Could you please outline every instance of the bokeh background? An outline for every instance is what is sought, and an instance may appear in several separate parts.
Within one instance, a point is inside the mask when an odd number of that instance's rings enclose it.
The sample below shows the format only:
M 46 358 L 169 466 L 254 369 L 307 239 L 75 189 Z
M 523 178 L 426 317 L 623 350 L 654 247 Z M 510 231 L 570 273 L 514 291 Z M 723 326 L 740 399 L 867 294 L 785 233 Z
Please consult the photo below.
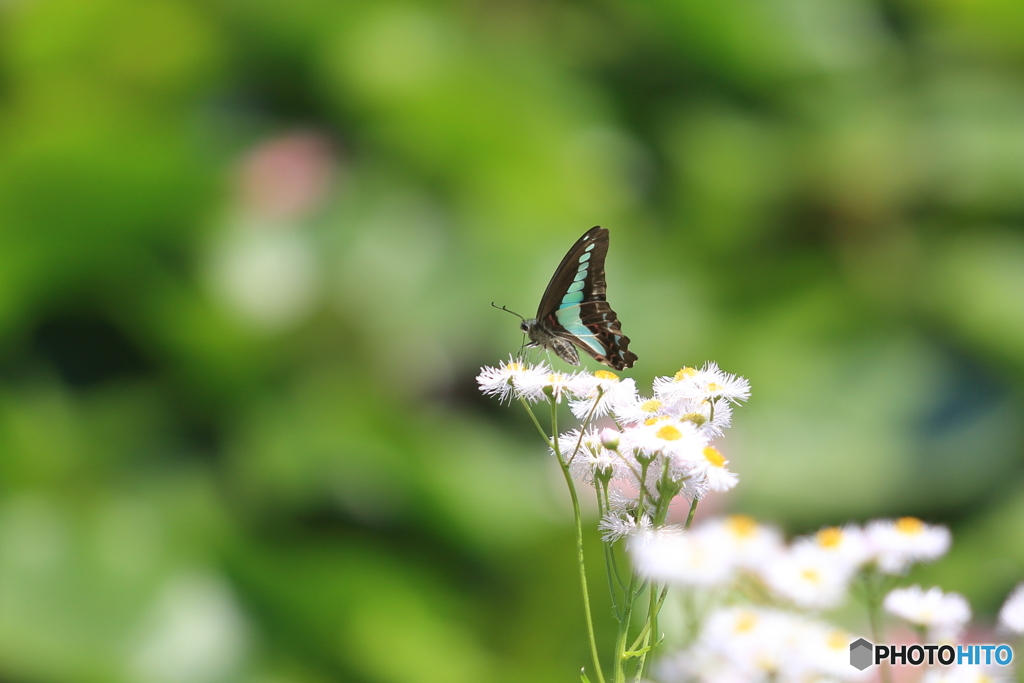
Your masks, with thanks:
M 344 3 L 322 0 L 1 0 L 0 5 L 0 681 L 167 683 L 455 683 L 574 680 L 586 657 L 568 507 L 557 471 L 522 413 L 477 396 L 474 374 L 519 347 L 518 321 L 489 307 L 492 300 L 529 315 L 563 252 L 592 224 L 610 228 L 609 295 L 641 361 L 628 374 L 640 383 L 710 359 L 750 379 L 754 396 L 721 446 L 743 479 L 734 493 L 707 502 L 710 511 L 745 511 L 797 534 L 842 521 L 911 514 L 953 527 L 952 555 L 914 578 L 966 593 L 984 624 L 1024 572 L 1024 9 L 1018 0 L 789 0 Z

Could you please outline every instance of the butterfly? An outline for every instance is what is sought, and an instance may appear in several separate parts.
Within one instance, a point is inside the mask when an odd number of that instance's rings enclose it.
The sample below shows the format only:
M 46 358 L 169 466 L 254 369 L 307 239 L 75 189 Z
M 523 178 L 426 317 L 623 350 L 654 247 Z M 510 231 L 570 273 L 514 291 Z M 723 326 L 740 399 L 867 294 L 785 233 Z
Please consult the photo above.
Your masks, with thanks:
M 541 347 L 554 351 L 563 361 L 576 366 L 581 364 L 575 347 L 579 347 L 598 361 L 617 370 L 631 367 L 638 357 L 628 350 L 629 338 L 622 334 L 618 318 L 607 302 L 604 264 L 609 244 L 609 230 L 595 226 L 582 235 L 569 250 L 555 271 L 541 299 L 536 318 L 523 320 L 520 326 L 530 339 L 529 347 Z

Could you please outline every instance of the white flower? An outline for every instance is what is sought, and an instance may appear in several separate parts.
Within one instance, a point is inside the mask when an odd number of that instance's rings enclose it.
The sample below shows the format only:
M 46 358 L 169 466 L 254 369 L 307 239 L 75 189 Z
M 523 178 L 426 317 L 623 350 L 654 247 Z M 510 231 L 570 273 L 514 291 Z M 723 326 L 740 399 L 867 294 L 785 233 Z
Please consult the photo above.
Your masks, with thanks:
M 768 586 L 778 594 L 799 606 L 810 609 L 822 609 L 838 606 L 844 599 L 852 573 L 848 566 L 811 545 L 800 544 L 792 546 L 789 551 L 770 560 L 761 572 Z
M 623 423 L 630 424 L 643 423 L 648 420 L 670 415 L 667 404 L 658 399 L 651 399 L 635 394 L 631 397 L 627 397 L 613 407 L 613 413 Z
M 961 595 L 954 593 L 944 593 L 937 586 L 925 591 L 918 585 L 892 590 L 884 599 L 883 606 L 889 612 L 911 623 L 928 629 L 930 636 L 937 640 L 947 640 L 955 638 L 972 616 L 968 601 Z
M 574 381 L 573 392 L 578 398 L 570 402 L 570 409 L 577 419 L 584 420 L 589 416 L 593 419 L 606 415 L 620 405 L 629 405 L 635 402 L 637 393 L 635 380 L 628 378 L 623 380 L 610 371 L 600 370 L 591 373 L 579 373 Z
M 1003 605 L 999 613 L 999 626 L 1004 629 L 1012 633 L 1019 635 L 1024 635 L 1024 583 L 1022 583 L 1011 593 Z
M 651 419 L 648 424 L 628 430 L 630 442 L 634 448 L 638 448 L 651 457 L 662 453 L 678 467 L 692 468 L 694 464 L 704 459 L 703 450 L 707 444 L 707 440 L 692 423 L 669 418 Z
M 641 576 L 656 581 L 673 583 L 688 586 L 710 587 L 724 585 L 731 581 L 732 574 L 728 556 L 721 548 L 697 535 L 686 533 L 671 527 L 636 532 L 630 535 L 627 547 L 637 573 Z
M 565 373 L 548 369 L 547 373 L 531 373 L 523 377 L 521 381 L 516 382 L 517 387 L 528 400 L 535 401 L 545 400 L 549 396 L 554 398 L 555 402 L 561 402 L 563 396 L 574 397 L 574 390 L 576 386 L 577 373 Z
M 744 515 L 731 515 L 726 517 L 710 520 L 697 526 L 693 533 L 703 536 L 723 545 L 731 557 L 731 561 L 734 565 L 745 568 L 756 568 L 783 551 L 781 534 L 776 529 L 759 523 L 751 517 Z
M 680 654 L 667 660 L 659 670 L 665 680 L 676 681 L 767 683 L 771 681 L 803 683 L 867 679 L 871 672 L 859 672 L 849 664 L 850 635 L 826 624 L 784 611 L 750 607 L 726 607 L 709 613 L 699 636 L 692 646 Z
M 780 670 L 795 663 L 794 651 L 797 641 L 793 637 L 795 616 L 774 610 L 739 607 L 720 609 L 709 616 L 699 639 L 701 645 L 724 656 L 734 668 L 747 673 L 747 680 L 757 681 L 777 679 L 786 680 Z
M 828 680 L 863 680 L 871 677 L 872 672 L 868 670 L 860 671 L 850 665 L 850 644 L 855 638 L 848 632 L 823 622 L 808 620 L 803 626 L 800 642 L 799 657 L 803 670 L 812 675 L 800 678 L 803 680 L 813 680 L 817 683 L 824 683 Z
M 945 527 L 926 524 L 915 517 L 904 517 L 895 521 L 887 520 L 877 520 L 869 523 L 866 529 L 866 536 L 872 555 L 880 571 L 889 574 L 903 573 L 914 562 L 930 561 L 942 556 L 947 552 L 951 543 L 951 534 Z
M 833 559 L 838 563 L 843 564 L 851 572 L 856 570 L 870 558 L 870 550 L 864 532 L 855 525 L 848 525 L 844 527 L 829 527 L 821 529 L 813 536 L 796 539 L 794 545 L 809 544 Z
M 592 427 L 581 434 L 581 430 L 577 429 L 560 434 L 558 438 L 558 448 L 563 458 L 567 460 L 578 456 L 588 449 L 603 449 L 598 432 Z M 554 455 L 554 448 L 550 449 Z
M 715 438 L 721 436 L 726 428 L 730 427 L 733 411 L 732 406 L 729 402 L 723 401 L 697 400 L 683 399 L 678 401 L 666 403 L 665 411 L 682 420 L 693 422 L 698 428 L 710 438 Z
M 654 384 L 655 396 L 663 401 L 672 402 L 682 399 L 717 401 L 721 399 L 735 403 L 747 400 L 750 395 L 750 386 L 746 379 L 721 371 L 715 362 L 708 362 L 699 370 L 688 367 L 683 368 L 673 377 L 660 377 L 655 379 Z
M 581 435 L 580 430 L 574 430 L 560 435 L 558 441 L 559 450 L 563 459 L 570 464 L 570 468 L 574 476 L 588 482 L 593 482 L 595 478 L 611 476 L 622 476 L 629 473 L 624 460 L 619 454 L 606 449 L 603 445 L 600 433 L 592 427 Z M 550 449 L 554 455 L 554 449 Z
M 724 492 L 734 487 L 738 482 L 738 476 L 724 467 L 728 462 L 718 450 L 711 446 L 705 446 L 702 451 L 702 458 L 693 463 L 693 472 L 703 478 L 709 489 L 713 491 Z
M 674 683 L 696 681 L 703 683 L 751 683 L 752 677 L 750 672 L 739 669 L 721 653 L 705 647 L 703 643 L 696 643 L 690 647 L 675 654 L 660 658 L 655 665 L 656 680 Z M 766 679 L 763 675 L 752 680 Z
M 543 363 L 535 365 L 524 363 L 517 359 L 510 357 L 509 361 L 501 363 L 498 367 L 484 366 L 476 379 L 482 393 L 489 396 L 497 396 L 501 402 L 522 398 L 536 401 L 539 396 L 529 396 L 524 393 L 524 387 L 533 387 L 539 382 L 541 377 L 545 376 L 551 372 L 550 367 Z
M 1003 666 L 954 665 L 930 668 L 920 679 L 919 683 L 1009 683 L 1013 680 L 1011 667 Z
M 651 531 L 652 526 L 649 518 L 644 516 L 639 521 L 628 512 L 622 505 L 618 504 L 612 506 L 618 508 L 605 515 L 599 524 L 599 528 L 602 532 L 602 539 L 610 543 L 631 535 L 641 535 Z

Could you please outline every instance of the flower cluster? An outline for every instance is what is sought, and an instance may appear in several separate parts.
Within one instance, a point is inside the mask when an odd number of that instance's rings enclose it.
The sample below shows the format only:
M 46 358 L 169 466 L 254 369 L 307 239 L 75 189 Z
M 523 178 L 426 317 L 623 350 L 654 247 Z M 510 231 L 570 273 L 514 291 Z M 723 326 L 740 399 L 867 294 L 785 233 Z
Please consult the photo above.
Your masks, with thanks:
M 779 532 L 742 514 L 701 523 L 685 534 L 672 527 L 633 533 L 628 545 L 638 572 L 646 578 L 686 586 L 731 586 L 741 578 L 753 578 L 779 599 L 803 609 L 816 610 L 833 608 L 844 602 L 854 577 L 869 567 L 890 575 L 897 566 L 903 572 L 911 563 L 930 561 L 942 556 L 950 546 L 950 534 L 944 527 L 929 525 L 915 518 L 874 521 L 862 528 L 855 525 L 825 528 L 810 536 L 799 537 L 786 546 Z
M 822 612 L 842 607 L 852 594 L 867 606 L 875 642 L 885 642 L 879 627 L 882 610 L 908 625 L 928 641 L 955 644 L 972 616 L 964 596 L 916 586 L 896 588 L 897 580 L 915 564 L 936 560 L 947 552 L 952 540 L 948 530 L 912 517 L 827 528 L 787 543 L 779 531 L 742 514 L 714 519 L 690 527 L 698 503 L 708 491 L 726 491 L 738 484 L 738 476 L 727 468 L 728 460 L 712 443 L 731 423 L 733 408 L 750 397 L 747 380 L 721 371 L 714 362 L 655 379 L 650 396 L 640 395 L 634 381 L 606 371 L 565 373 L 511 358 L 497 367 L 484 367 L 477 379 L 483 394 L 523 403 L 562 469 L 574 505 L 581 586 L 586 605 L 588 597 L 576 479 L 591 484 L 598 500 L 613 611 L 620 624 L 613 661 L 615 681 L 625 680 L 625 662 L 635 662 L 636 680 L 646 679 L 649 655 L 663 638 L 657 620 L 670 587 L 683 589 L 688 597 L 680 651 L 659 661 L 652 674 L 661 683 L 858 681 L 872 676 L 850 665 L 849 647 L 856 637 L 822 619 Z M 1004 680 L 1006 670 L 956 666 L 926 670 L 923 683 L 976 683 Z M 1024 587 L 1022 583 L 1006 601 L 999 615 L 999 628 L 1010 634 L 1024 635 Z M 691 501 L 690 514 L 683 527 L 668 523 L 669 506 L 678 496 Z M 626 579 L 619 575 L 611 545 L 623 540 L 634 572 Z M 560 433 L 557 407 L 564 402 L 581 422 L 578 428 Z M 589 608 L 586 612 L 595 676 L 604 683 Z M 545 432 L 531 407 L 547 401 L 551 412 L 551 431 Z M 646 619 L 632 643 L 627 635 L 638 609 L 646 609 Z
M 741 682 L 746 681 L 831 681 L 862 680 L 869 677 L 849 665 L 849 643 L 855 638 L 847 632 L 818 619 L 767 607 L 731 606 L 715 610 L 708 615 L 698 636 L 690 647 L 664 659 L 656 669 L 658 680 L 675 681 Z
M 739 478 L 727 469 L 728 460 L 711 443 L 731 422 L 732 406 L 750 397 L 748 381 L 722 371 L 712 362 L 699 369 L 685 367 L 674 375 L 656 378 L 650 398 L 639 394 L 633 379 L 623 379 L 608 371 L 561 373 L 544 364 L 526 364 L 514 358 L 496 367 L 484 367 L 477 379 L 482 392 L 504 401 L 519 400 L 529 403 L 566 400 L 573 414 L 584 423 L 580 429 L 561 434 L 551 445 L 551 450 L 568 464 L 576 477 L 595 484 L 615 483 L 615 503 L 605 525 L 612 537 L 621 536 L 642 518 L 622 493 L 642 491 L 649 501 L 661 499 L 666 492 L 692 499 L 702 497 L 708 490 L 725 491 L 735 486 Z M 612 425 L 601 430 L 594 424 L 605 417 Z
M 1022 583 L 1012 592 L 1004 604 L 999 614 L 999 625 L 1002 630 L 1008 633 L 1018 636 L 1024 636 L 1024 583 Z
M 742 514 L 706 521 L 685 532 L 674 528 L 640 529 L 630 533 L 627 546 L 638 573 L 648 579 L 695 590 L 710 603 L 697 631 L 690 636 L 688 646 L 663 660 L 656 669 L 657 680 L 667 683 L 726 681 L 856 681 L 868 677 L 869 671 L 861 672 L 849 665 L 849 646 L 857 637 L 820 619 L 821 610 L 841 607 L 850 594 L 878 606 L 918 631 L 927 642 L 956 644 L 971 618 L 971 609 L 965 597 L 933 587 L 927 590 L 915 585 L 871 596 L 870 587 L 891 586 L 912 564 L 939 559 L 951 546 L 949 530 L 911 518 L 873 521 L 864 526 L 831 527 L 786 543 L 779 531 Z M 930 669 L 922 680 L 929 683 L 1003 680 L 1007 673 L 999 668 L 955 667 Z M 1000 613 L 1000 627 L 1011 634 L 1024 635 L 1024 583 L 1009 596 Z M 736 595 L 753 596 L 747 604 L 736 604 Z
M 484 367 L 477 378 L 481 391 L 502 401 L 521 401 L 561 467 L 573 502 L 581 585 L 585 604 L 590 605 L 585 575 L 580 510 L 574 481 L 581 480 L 593 486 L 601 518 L 609 591 L 620 632 L 613 657 L 614 681 L 625 680 L 625 665 L 635 666 L 635 679 L 641 680 L 650 662 L 649 654 L 660 644 L 657 632 L 658 614 L 673 576 L 712 586 L 727 568 L 712 547 L 704 552 L 692 542 L 693 537 L 667 524 L 671 502 L 680 497 L 690 501 L 689 525 L 698 503 L 708 491 L 727 491 L 736 485 L 739 477 L 727 468 L 728 460 L 712 443 L 731 423 L 733 407 L 750 397 L 750 387 L 745 379 L 723 372 L 711 361 L 699 369 L 686 366 L 673 375 L 655 379 L 650 396 L 640 395 L 633 379 L 623 379 L 609 371 L 562 373 L 543 363 L 531 364 L 512 358 L 497 367 Z M 659 567 L 649 573 L 656 579 L 634 572 L 625 580 L 618 572 L 611 546 L 625 537 L 632 546 L 648 539 L 662 551 L 649 557 Z M 577 429 L 559 433 L 558 406 L 564 401 L 581 424 Z M 589 608 L 586 612 L 594 673 L 599 683 L 604 683 Z M 646 619 L 634 640 L 627 639 L 637 601 L 646 603 Z M 544 401 L 550 405 L 551 435 L 543 429 L 531 405 Z M 753 563 L 759 550 L 752 545 L 746 551 Z M 677 543 L 676 552 L 666 550 L 671 543 Z

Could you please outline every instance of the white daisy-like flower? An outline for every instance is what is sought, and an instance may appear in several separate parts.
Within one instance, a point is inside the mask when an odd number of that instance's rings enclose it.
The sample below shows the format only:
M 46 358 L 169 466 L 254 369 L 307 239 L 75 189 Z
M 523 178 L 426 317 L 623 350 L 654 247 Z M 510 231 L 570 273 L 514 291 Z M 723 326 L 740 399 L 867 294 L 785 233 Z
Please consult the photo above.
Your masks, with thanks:
M 705 478 L 693 477 L 689 477 L 689 475 L 683 474 L 681 476 L 686 477 L 683 487 L 677 495 L 678 497 L 691 502 L 695 499 L 701 500 L 711 491 Z
M 739 669 L 721 652 L 713 650 L 699 642 L 679 652 L 659 659 L 654 668 L 658 681 L 713 683 L 751 683 L 752 676 L 751 672 Z
M 708 587 L 725 585 L 732 581 L 732 572 L 727 554 L 714 544 L 709 543 L 699 536 L 683 532 L 675 527 L 664 527 L 656 529 L 631 533 L 627 545 L 636 572 L 641 576 L 656 581 L 673 583 L 678 585 Z
M 733 412 L 732 405 L 726 401 L 716 401 L 683 399 L 678 401 L 665 403 L 665 411 L 683 420 L 692 422 L 711 439 L 721 436 L 731 424 Z
M 603 517 L 597 526 L 602 533 L 602 540 L 611 543 L 626 537 L 636 535 L 642 535 L 651 531 L 652 527 L 651 521 L 647 516 L 643 516 L 638 520 L 621 506 L 613 504 L 614 509 Z
M 837 606 L 845 599 L 849 582 L 852 576 L 849 566 L 815 547 L 807 544 L 790 547 L 789 551 L 773 558 L 758 572 L 773 591 L 801 607 L 809 609 L 825 609 Z
M 731 607 L 718 610 L 709 615 L 699 638 L 701 645 L 724 656 L 733 668 L 746 672 L 749 681 L 787 680 L 779 676 L 781 667 L 793 663 L 792 615 L 775 610 L 746 607 Z
M 599 449 L 603 448 L 598 431 L 592 427 L 581 433 L 581 429 L 576 429 L 560 434 L 558 438 L 558 447 L 562 457 L 568 460 L 588 449 Z M 554 454 L 554 449 L 550 448 L 552 454 Z
M 708 615 L 698 639 L 682 656 L 671 659 L 667 671 L 678 675 L 667 680 L 686 681 L 695 680 L 718 683 L 722 680 L 764 683 L 771 681 L 807 683 L 812 681 L 816 683 L 863 680 L 870 677 L 871 671 L 859 672 L 849 664 L 849 646 L 852 636 L 825 623 L 780 610 L 738 606 L 718 609 Z
M 905 572 L 912 563 L 936 560 L 947 552 L 951 543 L 951 535 L 947 528 L 936 525 L 929 525 L 914 517 L 904 517 L 897 520 L 877 520 L 868 524 L 865 533 L 872 556 L 881 572 L 889 574 L 899 574 Z
M 818 621 L 807 620 L 802 629 L 798 658 L 803 672 L 808 675 L 792 680 L 812 680 L 818 683 L 825 683 L 830 680 L 837 681 L 853 681 L 869 679 L 873 673 L 869 670 L 860 671 L 850 665 L 850 644 L 855 638 L 852 634 L 829 624 Z
M 566 373 L 550 370 L 545 373 L 531 373 L 523 377 L 522 381 L 517 381 L 516 385 L 527 399 L 533 401 L 539 401 L 552 397 L 557 402 L 561 402 L 563 396 L 573 398 L 576 385 L 577 373 Z
M 694 533 L 705 537 L 723 545 L 731 557 L 734 565 L 749 569 L 756 568 L 784 551 L 781 533 L 775 528 L 761 524 L 750 516 L 737 514 L 704 522 L 695 528 Z
M 629 405 L 635 402 L 637 394 L 635 379 L 621 379 L 614 373 L 604 370 L 598 370 L 593 373 L 578 373 L 572 391 L 578 398 L 570 402 L 570 409 L 577 419 L 583 420 L 590 416 L 595 419 L 615 410 L 618 405 Z
M 631 445 L 650 456 L 661 454 L 670 459 L 676 467 L 692 468 L 695 463 L 704 460 L 703 450 L 707 443 L 707 439 L 692 423 L 665 417 L 650 420 L 642 426 L 627 430 Z
M 613 407 L 613 413 L 620 422 L 627 424 L 641 424 L 649 420 L 668 416 L 672 414 L 665 402 L 655 398 L 648 398 L 635 394 L 631 398 L 625 399 Z
M 736 403 L 747 400 L 750 395 L 749 382 L 743 378 L 720 370 L 716 363 L 708 361 L 700 370 L 685 366 L 672 377 L 659 377 L 654 380 L 654 392 L 656 397 L 668 402 L 672 402 L 682 399 L 718 401 L 723 400 Z
M 832 557 L 836 562 L 846 565 L 848 570 L 852 572 L 856 570 L 870 558 L 871 552 L 863 531 L 855 525 L 848 525 L 843 527 L 829 527 L 820 529 L 815 535 L 794 540 L 794 546 L 807 544 L 816 548 L 827 555 Z
M 702 451 L 702 458 L 692 463 L 694 473 L 705 481 L 710 490 L 720 492 L 726 491 L 734 487 L 738 482 L 738 476 L 724 467 L 728 462 L 719 450 L 711 446 L 705 446 Z
M 525 363 L 518 359 L 511 357 L 508 362 L 503 362 L 498 367 L 484 366 L 476 379 L 481 391 L 485 395 L 498 397 L 501 402 L 522 398 L 535 401 L 537 397 L 527 395 L 524 391 L 524 387 L 531 387 L 537 384 L 541 378 L 551 372 L 551 368 L 543 363 L 534 365 Z
M 582 434 L 578 429 L 560 435 L 558 441 L 559 449 L 563 458 L 570 463 L 570 469 L 574 477 L 578 478 L 590 483 L 599 478 L 621 476 L 627 473 L 628 469 L 622 456 L 604 447 L 600 431 L 591 428 Z M 552 455 L 556 455 L 554 450 L 550 448 Z
M 919 585 L 895 589 L 884 598 L 883 606 L 888 612 L 913 624 L 927 629 L 933 639 L 946 641 L 955 638 L 971 618 L 970 606 L 964 597 L 955 593 L 944 593 L 937 586 L 925 591 Z
M 1024 635 L 1024 583 L 1017 585 L 1014 591 L 1010 594 L 999 612 L 998 623 L 1000 628 L 1017 635 Z
M 965 665 L 931 667 L 919 680 L 919 683 L 1010 683 L 1014 680 L 1011 667 L 1005 666 Z

